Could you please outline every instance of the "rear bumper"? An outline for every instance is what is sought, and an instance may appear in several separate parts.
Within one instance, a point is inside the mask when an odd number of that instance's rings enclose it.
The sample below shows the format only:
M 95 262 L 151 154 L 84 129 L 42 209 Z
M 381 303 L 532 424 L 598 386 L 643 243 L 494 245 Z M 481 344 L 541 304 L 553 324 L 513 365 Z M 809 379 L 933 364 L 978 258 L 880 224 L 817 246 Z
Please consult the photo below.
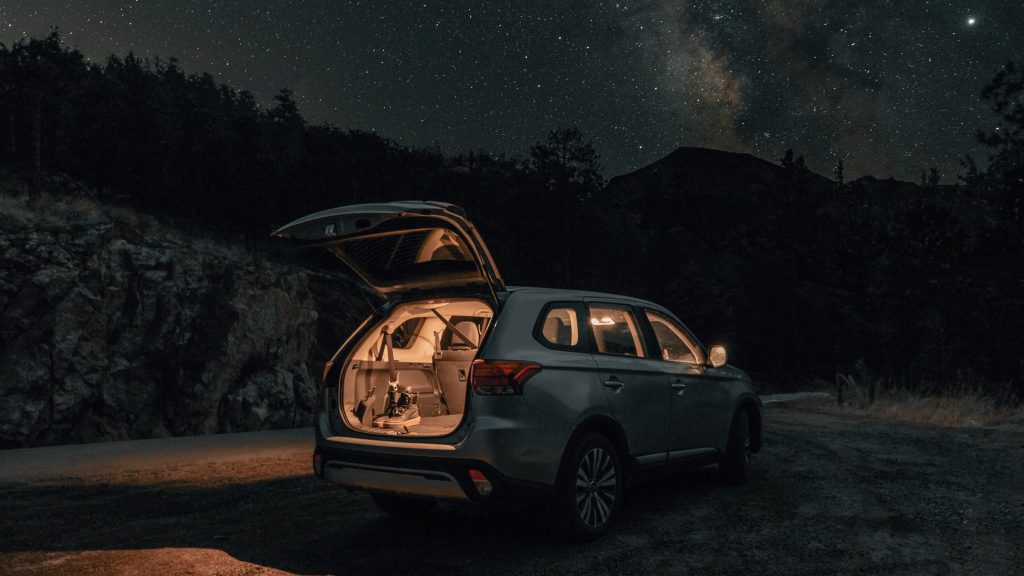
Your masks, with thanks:
M 505 477 L 486 462 L 468 459 L 401 456 L 357 451 L 320 445 L 315 448 L 314 460 L 319 457 L 320 463 L 318 476 L 327 481 L 355 490 L 396 494 L 431 499 L 480 502 L 528 500 L 540 502 L 554 497 L 554 487 Z M 469 474 L 471 468 L 482 472 L 493 486 L 493 492 L 486 497 L 479 494 Z
M 463 487 L 448 473 L 435 471 L 404 468 L 393 468 L 364 465 L 338 460 L 332 460 L 327 462 L 322 471 L 323 478 L 330 482 L 354 489 L 376 492 L 386 492 L 434 499 L 451 500 L 469 500 L 469 496 Z

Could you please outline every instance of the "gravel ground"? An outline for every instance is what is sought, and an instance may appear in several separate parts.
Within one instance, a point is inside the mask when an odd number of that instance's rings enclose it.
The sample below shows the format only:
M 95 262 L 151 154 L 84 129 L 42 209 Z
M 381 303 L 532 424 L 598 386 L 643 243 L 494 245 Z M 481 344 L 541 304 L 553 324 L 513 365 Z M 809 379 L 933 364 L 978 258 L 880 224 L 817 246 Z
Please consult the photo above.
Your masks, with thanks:
M 563 545 L 536 508 L 482 509 L 464 505 L 444 505 L 418 523 L 396 522 L 378 512 L 365 494 L 352 494 L 311 478 L 308 448 L 281 449 L 227 462 L 175 463 L 143 470 L 90 472 L 0 485 L 0 574 L 263 574 L 284 573 L 496 575 L 635 574 L 958 574 L 1024 575 L 1024 431 L 1010 428 L 942 429 L 829 414 L 813 405 L 770 404 L 765 408 L 766 444 L 751 485 L 725 488 L 715 484 L 713 469 L 663 475 L 629 491 L 626 508 L 607 537 L 586 545 Z

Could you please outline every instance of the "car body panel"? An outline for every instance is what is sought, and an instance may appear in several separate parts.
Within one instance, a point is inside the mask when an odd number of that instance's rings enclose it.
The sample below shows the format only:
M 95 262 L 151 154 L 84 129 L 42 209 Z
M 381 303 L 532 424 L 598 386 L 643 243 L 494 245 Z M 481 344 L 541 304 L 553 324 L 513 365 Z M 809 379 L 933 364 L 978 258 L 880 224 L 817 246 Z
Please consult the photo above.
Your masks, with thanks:
M 689 405 L 696 407 L 693 425 L 688 431 L 692 447 L 711 447 L 725 452 L 727 438 L 736 400 L 732 388 L 732 379 L 719 368 L 705 368 L 700 374 L 690 378 L 691 382 L 687 387 L 684 396 L 688 396 Z
M 668 449 L 668 435 L 670 420 L 669 390 L 666 377 L 661 371 L 658 360 L 595 354 L 602 384 L 605 388 L 605 394 L 612 415 L 622 427 L 629 441 L 630 454 L 647 462 L 656 462 L 658 455 L 664 456 Z
M 406 456 L 424 460 L 443 460 L 452 458 L 484 462 L 509 477 L 554 486 L 563 448 L 574 430 L 574 424 L 537 418 L 522 397 L 492 397 L 474 396 L 472 416 L 467 415 L 463 433 L 453 436 L 421 440 L 373 437 L 331 424 L 325 414 L 318 419 L 317 445 L 324 447 L 343 447 L 350 452 L 380 454 L 396 457 Z
M 703 377 L 704 384 L 700 389 L 701 414 L 698 420 L 698 436 L 706 439 L 704 443 L 710 443 L 724 453 L 726 448 L 730 428 L 732 424 L 732 417 L 741 406 L 749 405 L 760 411 L 761 401 L 753 387 L 748 376 L 741 370 L 729 364 L 715 368 L 708 367 Z
M 680 363 L 676 363 L 662 360 L 660 368 L 664 375 L 664 383 L 667 390 L 667 402 L 670 408 L 668 439 L 668 449 L 670 453 L 716 446 L 706 442 L 698 432 L 702 413 L 706 408 L 701 401 L 701 390 L 707 383 L 703 378 L 704 371 L 701 367 Z
M 669 447 L 670 414 L 669 389 L 661 361 L 650 357 L 622 356 L 599 352 L 596 345 L 591 308 L 603 306 L 625 309 L 633 316 L 642 350 L 647 348 L 647 338 L 643 333 L 641 319 L 637 316 L 636 301 L 612 296 L 588 296 L 583 299 L 588 309 L 587 331 L 593 357 L 599 368 L 600 379 L 613 416 L 622 427 L 629 441 L 630 455 L 645 464 L 661 463 Z

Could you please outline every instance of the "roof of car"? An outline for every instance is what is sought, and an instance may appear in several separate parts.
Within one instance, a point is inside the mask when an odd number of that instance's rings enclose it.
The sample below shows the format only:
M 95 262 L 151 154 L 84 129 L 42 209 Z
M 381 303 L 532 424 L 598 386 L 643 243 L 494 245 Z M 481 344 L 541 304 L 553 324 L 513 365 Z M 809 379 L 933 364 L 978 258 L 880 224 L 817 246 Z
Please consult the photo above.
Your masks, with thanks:
M 635 304 L 653 307 L 659 309 L 664 307 L 649 301 L 633 297 L 616 294 L 593 291 L 536 287 L 509 286 L 506 288 L 509 293 L 537 293 L 549 296 L 554 299 L 575 300 L 586 298 L 605 299 L 610 299 L 628 302 Z

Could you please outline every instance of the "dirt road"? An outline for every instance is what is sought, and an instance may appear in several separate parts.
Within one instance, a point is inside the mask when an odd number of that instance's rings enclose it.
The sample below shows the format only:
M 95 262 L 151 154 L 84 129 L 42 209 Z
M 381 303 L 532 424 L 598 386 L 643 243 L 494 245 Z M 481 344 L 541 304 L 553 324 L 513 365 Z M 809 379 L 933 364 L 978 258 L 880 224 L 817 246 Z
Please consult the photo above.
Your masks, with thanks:
M 1009 429 L 939 429 L 830 415 L 808 406 L 766 405 L 766 444 L 752 485 L 735 488 L 717 486 L 712 469 L 664 476 L 630 491 L 624 514 L 608 536 L 594 543 L 573 547 L 557 541 L 536 509 L 483 509 L 447 504 L 419 523 L 398 523 L 377 512 L 367 496 L 349 493 L 311 478 L 308 449 L 299 446 L 220 463 L 172 461 L 159 468 L 133 471 L 89 470 L 61 479 L 40 479 L 0 485 L 0 574 L 261 574 L 283 572 L 391 575 L 598 574 L 1024 574 L 1024 431 Z

